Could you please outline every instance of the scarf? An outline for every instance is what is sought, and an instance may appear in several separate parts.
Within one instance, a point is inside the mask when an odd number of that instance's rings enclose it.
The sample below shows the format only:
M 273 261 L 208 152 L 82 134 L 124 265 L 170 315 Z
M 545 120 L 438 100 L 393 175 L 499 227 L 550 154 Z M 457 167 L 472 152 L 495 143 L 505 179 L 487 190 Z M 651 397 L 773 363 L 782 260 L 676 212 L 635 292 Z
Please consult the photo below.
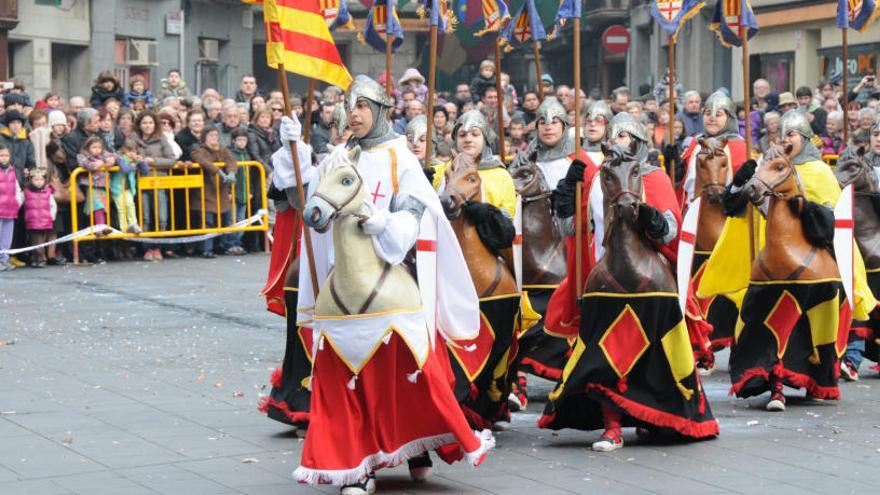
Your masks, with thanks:
M 821 161 L 821 153 L 812 142 L 812 141 L 804 137 L 802 148 L 796 156 L 791 159 L 792 165 L 800 165 L 812 161 Z
M 349 148 L 359 144 L 362 149 L 368 150 L 398 137 L 392 128 L 389 121 L 386 116 L 386 108 L 370 100 L 366 100 L 370 107 L 373 118 L 373 125 L 366 135 L 361 138 L 352 137 L 349 143 Z

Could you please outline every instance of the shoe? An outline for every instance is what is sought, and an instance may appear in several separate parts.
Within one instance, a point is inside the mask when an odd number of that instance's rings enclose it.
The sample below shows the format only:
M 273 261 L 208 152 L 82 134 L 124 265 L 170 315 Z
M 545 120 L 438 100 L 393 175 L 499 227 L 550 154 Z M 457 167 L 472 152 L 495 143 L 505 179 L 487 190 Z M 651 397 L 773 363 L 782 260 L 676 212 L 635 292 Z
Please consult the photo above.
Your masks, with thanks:
M 407 461 L 410 475 L 411 478 L 414 482 L 421 483 L 425 482 L 432 473 L 433 469 L 433 465 L 429 453 L 426 452 L 420 456 L 412 458 Z
M 613 433 L 606 430 L 600 439 L 592 444 L 592 451 L 601 452 L 605 453 L 614 451 L 622 448 L 624 443 L 622 437 L 619 433 Z
M 202 251 L 201 257 L 207 259 L 214 259 L 216 256 L 214 252 L 210 251 L 204 251 L 203 253 Z
M 0 272 L 7 272 L 15 270 L 17 267 L 13 264 L 7 261 L 0 264 Z
M 41 261 L 37 262 L 35 267 L 38 268 L 45 268 L 47 263 L 45 262 L 47 261 Z
M 146 261 L 153 261 L 155 260 L 154 255 L 154 251 L 156 250 L 147 250 L 142 258 Z
M 845 358 L 841 360 L 840 365 L 841 376 L 843 377 L 845 381 L 854 382 L 859 380 L 858 368 L 848 359 Z
M 492 430 L 495 431 L 506 431 L 510 429 L 511 425 L 509 421 L 499 420 L 500 421 L 495 421 L 492 426 Z
M 24 266 L 27 264 L 23 261 L 14 256 L 13 255 L 12 257 L 10 257 L 7 263 L 13 265 L 11 266 L 18 267 Z
M 173 259 L 177 259 L 181 257 L 181 256 L 174 251 L 172 250 L 166 250 L 164 254 L 165 259 L 166 258 Z
M 526 409 L 528 404 L 527 389 L 527 380 L 525 376 L 518 376 L 516 381 L 513 385 L 512 390 L 508 398 L 508 406 L 511 412 L 518 412 Z
M 785 404 L 786 402 L 785 396 L 783 395 L 781 391 L 772 392 L 770 401 L 767 403 L 766 408 L 767 411 L 778 412 L 784 412 L 786 408 Z
M 129 233 L 138 234 L 142 233 L 142 230 L 140 226 L 136 224 L 132 224 L 127 228 L 127 232 Z
M 55 257 L 57 258 L 52 258 L 47 261 L 48 266 L 60 266 L 68 264 L 68 260 L 63 257 Z
M 636 434 L 640 441 L 649 442 L 655 440 L 660 434 L 660 430 L 656 428 L 640 427 L 636 427 Z
M 160 250 L 158 249 L 154 249 L 153 252 L 153 257 L 154 261 L 161 261 L 163 260 L 163 256 Z
M 706 363 L 702 362 L 698 362 L 696 367 L 698 375 L 702 377 L 707 377 L 711 376 L 714 370 L 714 365 L 710 365 Z
M 346 485 L 341 488 L 340 495 L 370 495 L 374 493 L 376 489 L 375 476 L 374 474 L 370 474 L 366 479 L 356 484 Z

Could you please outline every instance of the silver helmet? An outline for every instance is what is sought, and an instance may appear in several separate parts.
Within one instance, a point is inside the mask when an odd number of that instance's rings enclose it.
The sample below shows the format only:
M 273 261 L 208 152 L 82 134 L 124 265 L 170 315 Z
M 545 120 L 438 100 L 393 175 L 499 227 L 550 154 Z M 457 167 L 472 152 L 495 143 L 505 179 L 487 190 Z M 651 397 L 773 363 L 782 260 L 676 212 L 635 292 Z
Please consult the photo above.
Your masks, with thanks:
M 427 117 L 424 115 L 419 115 L 409 122 L 406 128 L 406 138 L 411 144 L 416 144 L 420 141 L 421 137 L 425 136 L 427 132 Z
M 794 110 L 790 110 L 783 115 L 780 121 L 780 130 L 783 137 L 787 136 L 791 131 L 796 132 L 806 139 L 810 139 L 813 135 L 813 132 L 811 126 L 804 113 L 795 109 Z
M 600 100 L 593 103 L 590 106 L 586 114 L 588 121 L 591 121 L 601 116 L 605 118 L 606 126 L 610 123 L 613 118 L 613 113 L 609 106 L 603 101 Z
M 719 90 L 710 95 L 705 102 L 704 109 L 709 111 L 712 115 L 716 114 L 718 110 L 723 110 L 727 113 L 729 117 L 736 118 L 736 114 L 737 114 L 735 106 L 731 98 L 723 92 Z
M 355 77 L 348 90 L 346 101 L 347 110 L 350 111 L 355 108 L 358 99 L 364 98 L 384 108 L 390 108 L 393 104 L 384 87 L 374 80 L 362 74 Z
M 488 144 L 492 138 L 492 132 L 488 122 L 484 114 L 479 110 L 471 110 L 464 113 L 457 119 L 453 129 L 453 140 L 456 140 L 459 130 L 462 129 L 467 132 L 474 128 L 480 129 L 488 146 Z
M 552 122 L 554 118 L 559 119 L 565 128 L 571 124 L 568 120 L 568 114 L 562 105 L 554 98 L 546 98 L 539 107 L 536 113 L 536 124 L 543 120 L 546 124 Z
M 636 120 L 627 112 L 620 112 L 611 119 L 610 126 L 610 140 L 615 140 L 621 132 L 627 132 L 634 138 L 645 143 L 649 142 L 647 131 L 644 125 Z
M 330 122 L 331 126 L 336 126 L 338 135 L 343 134 L 346 130 L 348 126 L 348 115 L 343 105 L 336 105 L 333 111 Z

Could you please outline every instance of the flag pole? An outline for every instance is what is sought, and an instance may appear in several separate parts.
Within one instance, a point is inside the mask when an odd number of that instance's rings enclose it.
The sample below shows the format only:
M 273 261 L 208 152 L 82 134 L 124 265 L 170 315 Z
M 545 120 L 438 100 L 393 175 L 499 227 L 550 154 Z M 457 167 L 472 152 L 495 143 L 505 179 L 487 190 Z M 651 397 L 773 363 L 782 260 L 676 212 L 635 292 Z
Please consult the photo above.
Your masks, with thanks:
M 746 145 L 746 158 L 750 159 L 752 154 L 751 141 L 751 119 L 750 115 L 751 107 L 749 58 L 748 37 L 748 29 L 744 29 L 744 23 L 746 16 L 747 0 L 740 0 L 739 25 L 739 35 L 742 45 L 742 49 L 743 93 L 744 105 L 746 113 L 745 124 L 745 134 L 744 138 Z M 758 233 L 759 224 L 755 218 L 755 210 L 750 203 L 747 208 L 747 214 L 749 229 L 750 260 L 753 264 L 757 256 L 758 244 Z
M 501 73 L 501 38 L 499 33 L 495 38 L 494 48 L 496 88 L 497 96 L 497 121 L 498 139 L 499 155 L 502 162 L 506 164 L 505 142 L 503 115 L 503 111 L 504 99 L 502 90 Z
M 385 83 L 386 87 L 386 93 L 388 96 L 392 96 L 393 81 L 392 83 L 392 71 L 393 49 L 393 37 L 386 32 L 386 49 L 385 53 L 386 57 L 386 67 L 385 69 L 386 79 Z M 389 21 L 385 22 L 390 25 Z
M 535 59 L 536 68 L 537 84 L 536 82 L 539 98 L 542 102 L 544 98 L 544 91 L 542 83 L 542 69 L 540 53 L 540 44 L 537 40 L 533 40 L 532 43 L 533 54 Z
M 580 99 L 581 77 L 581 19 L 576 17 L 573 21 L 573 63 L 574 71 L 573 75 L 574 107 L 575 120 L 574 124 L 575 144 L 575 156 L 579 158 L 582 148 L 581 133 Z M 582 206 L 583 200 L 583 190 L 586 185 L 581 182 L 576 188 L 575 209 L 575 263 L 576 267 L 575 298 L 576 304 L 580 302 L 583 289 L 583 220 Z M 590 241 L 588 237 L 587 242 L 588 249 Z M 587 235 L 589 236 L 589 229 Z
M 313 249 L 311 240 L 310 229 L 307 227 L 303 227 L 303 238 L 309 267 L 313 293 L 316 299 L 319 292 L 319 285 L 315 266 Z M 306 202 L 306 197 L 301 174 L 296 141 L 292 141 L 289 143 L 293 161 L 297 191 L 300 205 L 300 209 L 304 207 Z M 290 116 L 291 110 L 290 97 L 285 68 L 283 63 L 279 63 L 277 69 L 279 80 L 279 84 L 283 95 L 285 114 Z M 309 87 L 314 87 L 314 82 L 313 78 Z M 311 92 L 309 99 L 311 99 Z
M 848 28 L 842 28 L 842 49 L 843 67 L 842 71 L 843 105 L 844 124 L 843 127 L 843 138 L 844 146 L 846 146 L 848 142 L 849 132 L 849 119 L 847 114 L 848 98 L 848 55 Z
M 311 78 L 309 80 L 309 87 L 306 102 L 306 106 L 304 115 L 305 117 L 305 124 L 303 130 L 303 141 L 310 144 L 310 137 L 313 111 L 312 107 L 314 99 L 314 95 L 316 87 L 316 83 L 315 79 Z M 287 98 L 286 93 L 285 94 L 285 98 Z
M 432 24 L 430 28 L 429 61 L 428 84 L 426 123 L 426 139 L 424 167 L 429 167 L 431 163 L 431 159 L 433 151 L 433 103 L 435 91 L 436 77 L 436 62 L 438 35 L 438 25 Z
M 674 128 L 675 104 L 674 86 L 676 78 L 675 51 L 676 39 L 675 35 L 670 35 L 668 42 L 668 75 L 669 89 L 668 93 L 669 107 L 669 118 L 666 131 L 667 137 L 667 142 L 670 146 L 674 144 Z M 674 160 L 671 160 L 671 163 L 665 164 L 670 175 L 673 186 L 674 188 L 676 184 L 676 169 Z

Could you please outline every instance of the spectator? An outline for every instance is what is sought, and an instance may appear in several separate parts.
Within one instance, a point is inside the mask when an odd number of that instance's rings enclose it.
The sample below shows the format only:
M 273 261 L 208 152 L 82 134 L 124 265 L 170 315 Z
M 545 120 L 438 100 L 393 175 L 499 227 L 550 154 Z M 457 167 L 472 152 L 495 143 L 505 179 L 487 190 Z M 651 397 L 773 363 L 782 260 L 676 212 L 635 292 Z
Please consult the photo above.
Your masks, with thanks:
M 467 102 L 472 102 L 474 101 L 468 84 L 461 83 L 456 86 L 455 97 L 455 103 L 459 110 L 462 105 Z
M 799 107 L 807 114 L 807 118 L 815 135 L 819 135 L 825 131 L 825 122 L 827 114 L 823 108 L 814 103 L 812 89 L 806 86 L 798 87 L 795 93 Z
M 221 124 L 219 127 L 221 143 L 221 146 L 228 148 L 231 144 L 232 139 L 231 134 L 234 129 L 241 127 L 241 118 L 239 109 L 235 106 L 225 107 L 222 113 Z
M 622 86 L 614 90 L 611 95 L 611 101 L 610 106 L 612 111 L 615 115 L 618 113 L 625 112 L 630 99 L 630 94 L 628 89 Z
M 115 120 L 116 127 L 125 138 L 129 137 L 134 130 L 134 124 L 136 119 L 136 115 L 134 111 L 130 109 L 121 109 Z
M 192 97 L 192 94 L 186 82 L 181 77 L 180 69 L 172 69 L 167 72 L 166 78 L 161 81 L 161 88 L 158 94 L 158 99 L 163 102 L 163 106 L 166 106 L 165 99 L 171 97 L 182 99 L 188 99 Z
M 143 108 L 152 108 L 154 104 L 152 93 L 147 89 L 144 77 L 140 75 L 135 75 L 130 78 L 129 85 L 129 91 L 124 96 L 122 102 L 124 106 L 135 108 L 135 102 L 140 102 L 143 104 Z
M 174 114 L 162 110 L 158 115 L 160 127 L 164 138 L 165 138 L 172 150 L 175 160 L 177 160 L 181 157 L 183 152 L 182 149 L 175 139 L 175 131 L 179 126 L 179 122 Z
M 427 101 L 428 88 L 425 84 L 425 79 L 416 68 L 408 68 L 404 73 L 403 77 L 398 81 L 401 92 L 407 89 L 413 91 L 416 99 L 424 103 Z
M 191 153 L 199 146 L 205 125 L 205 118 L 203 113 L 199 111 L 195 111 L 187 114 L 186 123 L 186 127 L 175 135 L 175 140 L 182 150 L 180 160 L 186 162 L 192 162 L 193 160 Z M 219 130 L 218 132 L 218 140 L 219 138 Z
M 780 120 L 781 116 L 778 112 L 770 111 L 764 114 L 763 125 L 765 132 L 758 142 L 758 146 L 761 152 L 764 153 L 777 144 L 781 143 L 781 137 L 779 133 Z
M 9 250 L 12 245 L 15 222 L 19 211 L 24 201 L 24 196 L 16 170 L 11 161 L 11 150 L 0 141 L 0 271 L 10 271 L 15 269 L 14 265 L 9 262 L 10 256 L 3 251 Z
M 523 152 L 528 152 L 529 141 L 526 137 L 526 122 L 521 118 L 518 117 L 511 119 L 509 133 L 511 146 L 516 149 Z
M 493 62 L 489 59 L 481 61 L 479 68 L 479 73 L 475 76 L 470 85 L 470 93 L 473 101 L 479 101 L 483 99 L 485 91 L 490 88 L 494 89 L 496 85 L 495 76 L 495 67 Z
M 297 117 L 301 121 L 304 113 L 304 107 L 302 98 L 297 96 L 292 96 L 290 100 L 291 110 Z
M 19 94 L 13 93 L 8 94 L 4 95 L 5 109 L 7 111 L 12 110 L 16 110 L 23 113 L 25 108 L 24 101 L 24 97 Z
M 0 129 L 0 142 L 10 151 L 12 163 L 19 179 L 19 185 L 24 187 L 26 174 L 25 170 L 33 169 L 36 165 L 34 149 L 32 144 L 28 138 L 28 134 L 24 126 L 25 118 L 18 110 L 8 110 L 3 116 L 4 129 Z
M 115 126 L 113 116 L 105 109 L 99 109 L 99 127 L 98 134 L 104 141 L 106 152 L 114 153 L 123 146 L 125 136 Z
M 111 198 L 116 209 L 119 228 L 124 232 L 138 234 L 142 232 L 137 220 L 137 212 L 134 201 L 134 195 L 137 190 L 137 171 L 146 176 L 149 172 L 148 164 L 141 155 L 137 144 L 132 138 L 124 141 L 118 150 L 116 163 L 120 170 L 110 173 L 110 188 Z
M 237 170 L 234 188 L 234 197 L 235 209 L 233 223 L 248 218 L 248 205 L 252 198 L 253 194 L 248 188 L 249 183 L 255 191 L 259 186 L 245 176 L 248 172 L 248 167 L 242 167 Z M 240 128 L 232 131 L 232 144 L 229 150 L 232 155 L 238 162 L 259 160 L 249 152 L 249 139 L 247 130 Z M 243 255 L 248 253 L 242 246 L 242 242 L 245 232 L 235 232 L 228 235 L 229 241 L 228 253 L 234 255 Z
M 266 102 L 262 95 L 257 94 L 252 97 L 248 104 L 250 118 L 253 119 L 254 114 L 265 106 Z
M 703 122 L 701 108 L 702 100 L 698 91 L 689 91 L 684 94 L 684 99 L 682 108 L 676 117 L 681 119 L 685 126 L 685 131 L 687 136 L 694 136 L 703 133 Z
M 24 83 L 19 79 L 13 79 L 13 86 L 8 94 L 13 94 L 21 96 L 22 105 L 25 107 L 33 107 L 32 101 L 30 96 L 25 90 Z
M 237 105 L 239 117 L 240 124 L 243 126 L 248 126 L 250 123 L 250 110 L 247 104 L 243 103 L 238 103 Z
M 106 226 L 95 235 L 102 235 L 106 230 L 109 219 L 106 213 L 109 204 L 107 196 L 107 173 L 104 169 L 116 165 L 116 157 L 105 148 L 105 142 L 101 137 L 93 136 L 87 139 L 83 147 L 76 156 L 78 166 L 92 173 L 82 174 L 79 177 L 81 187 L 89 190 L 84 207 L 86 215 L 94 215 L 94 225 L 101 225 Z M 98 259 L 94 262 L 100 263 L 104 260 Z
M 283 101 L 273 100 L 269 99 L 271 100 L 267 106 L 271 114 L 272 118 L 272 123 L 273 127 L 277 127 L 280 123 L 281 118 L 284 116 L 284 110 Z M 300 103 L 300 109 L 302 107 Z
M 536 91 L 527 91 L 523 97 L 523 103 L 520 112 L 521 117 L 526 125 L 528 133 L 529 132 L 533 131 L 535 127 L 534 123 L 536 118 L 536 113 L 540 104 L 540 100 Z
M 68 107 L 70 112 L 77 113 L 82 110 L 85 106 L 85 101 L 83 97 L 78 96 L 74 96 L 69 99 Z
M 330 127 L 335 105 L 330 102 L 323 102 L 321 108 L 318 123 L 312 128 L 311 137 L 311 144 L 316 154 L 321 155 L 327 153 L 327 144 L 330 143 Z
M 447 110 L 441 105 L 434 106 L 432 118 L 433 120 L 433 129 L 436 134 L 442 136 L 445 132 L 446 128 L 450 123 L 450 122 Z
M 193 215 L 193 225 L 201 225 L 204 217 L 204 228 L 227 227 L 231 225 L 231 218 L 230 187 L 236 182 L 237 165 L 235 159 L 227 148 L 220 146 L 220 131 L 215 127 L 206 127 L 200 131 L 200 140 L 198 145 L 192 152 L 192 160 L 200 165 L 203 171 L 204 179 L 204 194 L 197 189 L 190 189 L 190 209 Z M 214 238 L 209 238 L 202 243 L 202 258 L 214 258 Z M 236 254 L 230 251 L 229 238 L 224 234 L 220 239 L 220 247 L 228 254 Z M 222 167 L 217 167 L 214 163 L 223 163 Z M 201 209 L 204 201 L 204 210 Z
M 97 110 L 90 108 L 84 108 L 77 113 L 77 125 L 72 131 L 62 138 L 62 145 L 67 161 L 67 170 L 68 174 L 78 167 L 78 161 L 77 156 L 84 147 L 87 140 L 91 137 L 96 136 L 99 129 L 99 123 L 100 119 Z
M 826 118 L 826 128 L 820 135 L 823 145 L 821 151 L 822 155 L 837 155 L 841 154 L 846 146 L 842 136 L 843 122 L 843 113 L 840 111 L 835 111 L 828 114 Z
M 41 170 L 33 173 L 28 177 L 28 184 L 24 189 L 24 206 L 25 224 L 30 245 L 35 246 L 55 239 L 54 223 L 57 213 L 57 205 L 53 196 L 53 187 L 49 185 L 45 171 Z M 54 259 L 54 250 L 47 252 L 50 247 L 37 248 L 33 251 L 28 265 L 35 268 L 45 268 L 48 257 Z
M 857 102 L 864 105 L 869 101 L 880 98 L 880 87 L 878 87 L 875 75 L 871 74 L 863 77 L 857 85 L 849 91 L 848 101 L 853 102 Z
M 869 133 L 871 129 L 874 125 L 877 120 L 878 115 L 876 111 L 870 107 L 866 107 L 861 109 L 858 113 L 858 129 L 864 132 Z
M 26 127 L 32 130 L 42 127 L 48 127 L 48 116 L 44 111 L 35 109 L 30 112 L 27 117 L 28 126 Z
M 543 93 L 545 96 L 554 94 L 554 81 L 551 75 L 546 73 L 542 75 L 540 83 L 543 89 Z
M 178 156 L 172 146 L 173 141 L 173 132 L 170 140 L 166 137 L 164 128 L 171 125 L 161 126 L 160 122 L 165 119 L 166 124 L 170 124 L 171 117 L 167 115 L 159 116 L 151 112 L 145 112 L 138 117 L 135 123 L 135 131 L 132 139 L 138 147 L 138 151 L 149 167 L 149 175 L 156 176 L 167 176 L 174 165 Z M 167 191 L 162 189 L 141 191 L 140 201 L 144 224 L 143 228 L 148 231 L 167 231 L 169 217 Z M 161 261 L 163 257 L 160 244 L 145 244 L 144 261 Z M 168 249 L 164 255 L 172 258 L 177 256 L 173 250 Z
M 271 111 L 267 109 L 261 109 L 255 114 L 251 124 L 247 130 L 247 134 L 249 141 L 247 146 L 251 156 L 262 164 L 268 175 L 272 170 L 272 165 L 271 158 L 272 154 L 280 148 L 277 135 L 272 125 L 273 121 Z
M 112 98 L 121 102 L 124 96 L 123 91 L 112 71 L 106 70 L 99 74 L 95 81 L 95 85 L 93 86 L 90 101 L 92 108 L 98 108 L 104 106 L 108 99 Z
M 416 116 L 425 114 L 425 106 L 421 101 L 413 99 L 407 102 L 404 117 L 399 120 L 394 126 L 394 131 L 401 135 L 405 135 L 407 124 L 413 120 Z
M 753 94 L 757 101 L 758 108 L 763 111 L 769 110 L 773 111 L 776 110 L 775 105 L 771 105 L 767 97 L 771 95 L 771 89 L 770 84 L 766 79 L 760 78 L 753 81 Z
M 798 102 L 794 96 L 791 92 L 784 92 L 779 95 L 779 99 L 778 106 L 780 115 L 784 115 L 785 113 L 798 107 Z
M 257 82 L 254 76 L 250 74 L 246 74 L 241 78 L 239 91 L 236 94 L 234 99 L 238 103 L 249 103 L 254 96 L 258 94 Z
M 453 124 L 456 120 L 458 115 L 458 107 L 455 103 L 451 102 L 447 102 L 444 106 L 447 112 L 449 122 Z
M 38 110 L 48 111 L 62 108 L 62 100 L 58 93 L 52 92 L 48 92 L 43 99 L 39 100 L 36 104 L 34 108 Z

